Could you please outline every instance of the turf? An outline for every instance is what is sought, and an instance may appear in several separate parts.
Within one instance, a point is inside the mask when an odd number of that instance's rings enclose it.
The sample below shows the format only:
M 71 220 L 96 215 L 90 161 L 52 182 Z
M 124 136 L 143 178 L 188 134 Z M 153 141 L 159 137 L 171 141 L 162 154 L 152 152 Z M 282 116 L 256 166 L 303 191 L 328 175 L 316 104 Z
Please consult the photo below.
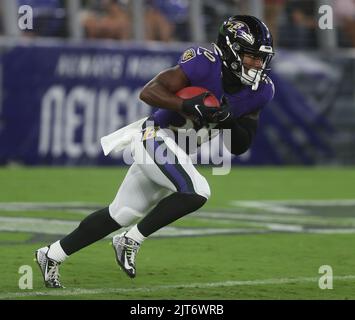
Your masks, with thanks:
M 62 268 L 61 272 L 64 283 L 69 290 L 74 288 L 97 289 L 127 289 L 148 288 L 147 292 L 138 292 L 85 294 L 58 296 L 67 299 L 227 299 L 354 299 L 355 280 L 347 281 L 334 281 L 332 290 L 323 290 L 319 289 L 317 280 L 309 282 L 261 285 L 237 285 L 226 288 L 222 286 L 213 288 L 184 288 L 184 285 L 195 283 L 207 283 L 231 281 L 238 281 L 308 277 L 320 277 L 318 270 L 321 265 L 331 265 L 335 276 L 349 275 L 355 262 L 354 254 L 350 256 L 346 244 L 355 242 L 355 235 L 338 235 L 334 237 L 319 235 L 268 234 L 266 235 L 228 236 L 169 239 L 155 239 L 145 243 L 137 261 L 139 266 L 137 279 L 130 280 L 115 264 L 108 241 L 101 241 L 73 256 Z M 30 259 L 38 244 L 27 244 L 25 245 L 8 245 L 4 251 L 9 259 L 7 264 L 2 258 L 2 270 L 7 276 L 2 279 L 2 292 L 20 292 L 17 286 L 19 275 L 13 266 L 32 265 L 34 272 L 34 291 L 47 291 L 49 295 L 45 298 L 51 298 L 50 290 L 43 290 L 41 276 L 34 262 Z M 155 289 L 156 286 L 181 285 L 180 289 Z
M 206 205 L 208 207 L 225 207 L 228 200 L 285 199 L 340 199 L 354 198 L 355 176 L 355 169 L 351 167 L 347 168 L 323 167 L 287 167 L 283 168 L 238 168 L 231 171 L 227 176 L 213 176 L 210 168 L 200 168 L 199 170 L 207 179 L 210 183 L 212 191 L 212 196 Z M 0 201 L 33 201 L 54 202 L 81 201 L 93 203 L 97 202 L 104 203 L 111 201 L 117 191 L 119 185 L 127 172 L 127 168 L 55 168 L 47 168 L 39 167 L 27 168 L 15 167 L 13 168 L 0 168 L 0 181 L 5 182 L 0 185 Z
M 116 266 L 109 240 L 102 240 L 70 257 L 61 268 L 62 281 L 67 288 L 54 292 L 44 288 L 38 267 L 33 260 L 33 251 L 47 243 L 49 237 L 38 233 L 0 231 L 1 256 L 0 265 L 0 299 L 186 299 L 355 299 L 355 256 L 352 244 L 355 240 L 355 234 L 317 234 L 277 232 L 166 238 L 153 238 L 146 241 L 137 257 L 138 275 L 136 279 L 130 279 Z M 201 170 L 209 182 L 212 190 L 212 196 L 204 209 L 219 212 L 234 212 L 233 200 L 354 199 L 355 181 L 355 168 L 293 168 L 236 168 L 228 176 L 212 176 L 209 167 Z M 118 168 L 13 168 L 0 168 L 0 202 L 79 202 L 90 204 L 105 205 L 110 202 L 127 170 Z M 326 212 L 317 212 L 307 220 L 310 224 L 343 226 L 352 225 L 355 214 L 353 207 L 328 207 Z M 227 221 L 203 219 L 193 216 L 179 221 L 173 225 L 177 228 L 199 229 L 210 228 L 250 227 L 259 228 L 248 221 L 240 220 Z M 30 217 L 79 221 L 83 215 L 73 212 L 61 212 L 57 210 L 0 211 L 0 217 Z M 29 265 L 33 267 L 33 290 L 20 290 L 17 285 L 21 276 L 18 272 L 20 265 Z M 320 290 L 318 280 L 321 276 L 318 271 L 321 265 L 329 265 L 333 268 L 334 281 L 332 290 Z M 288 215 L 284 218 L 292 219 L 294 224 L 301 218 L 296 215 Z M 281 213 L 267 213 L 275 217 L 283 218 Z M 264 213 L 249 211 L 250 215 Z M 256 280 L 270 280 L 270 282 L 256 282 Z

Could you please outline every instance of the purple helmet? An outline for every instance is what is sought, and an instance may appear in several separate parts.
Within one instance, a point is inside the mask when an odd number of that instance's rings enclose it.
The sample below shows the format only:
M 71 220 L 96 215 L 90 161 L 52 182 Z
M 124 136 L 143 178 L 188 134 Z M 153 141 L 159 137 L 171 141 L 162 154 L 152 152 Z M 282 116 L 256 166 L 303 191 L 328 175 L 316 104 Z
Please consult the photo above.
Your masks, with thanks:
M 224 21 L 219 30 L 217 42 L 215 45 L 216 50 L 221 58 L 224 65 L 232 74 L 240 79 L 243 84 L 252 85 L 253 90 L 257 89 L 259 81 L 264 78 L 270 62 L 274 54 L 272 36 L 267 26 L 261 21 L 255 17 L 244 15 L 235 15 Z M 242 54 L 250 54 L 256 57 L 261 57 L 263 62 L 262 68 L 260 70 L 250 69 L 247 73 L 242 63 Z

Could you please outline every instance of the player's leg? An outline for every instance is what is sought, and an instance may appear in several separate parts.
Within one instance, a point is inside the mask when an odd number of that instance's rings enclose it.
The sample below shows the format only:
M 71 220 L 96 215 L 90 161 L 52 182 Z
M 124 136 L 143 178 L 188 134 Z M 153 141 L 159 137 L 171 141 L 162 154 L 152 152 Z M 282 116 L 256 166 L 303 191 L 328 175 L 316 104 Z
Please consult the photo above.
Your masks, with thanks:
M 167 196 L 170 192 L 170 190 L 163 188 L 150 179 L 142 170 L 140 166 L 135 163 L 133 163 L 129 170 L 116 195 L 109 207 L 109 212 L 112 219 L 118 224 L 123 227 L 128 227 L 141 218 L 161 199 Z
M 151 164 L 143 163 L 142 159 L 136 159 L 145 175 L 158 186 L 171 191 L 171 194 L 162 198 L 157 204 L 139 223 L 123 234 L 114 237 L 114 243 L 119 250 L 118 262 L 120 265 L 130 277 L 135 277 L 136 273 L 135 264 L 135 257 L 141 243 L 150 235 L 161 228 L 186 215 L 202 207 L 209 197 L 210 193 L 209 185 L 206 180 L 196 169 L 193 165 L 191 160 L 185 152 L 177 146 L 173 140 L 168 138 L 162 139 L 152 139 L 141 142 L 145 152 L 136 153 L 136 158 L 142 154 L 154 161 Z M 175 158 L 167 163 L 161 164 L 163 159 L 157 159 L 157 149 L 162 147 L 169 148 L 170 155 Z
M 178 192 L 174 192 L 168 196 L 163 198 L 138 224 L 134 225 L 131 229 L 113 237 L 113 241 L 112 242 L 116 252 L 116 261 L 123 269 L 129 277 L 134 278 L 136 275 L 136 265 L 135 260 L 141 244 L 147 237 L 156 231 L 189 213 L 193 212 L 200 208 L 207 200 L 206 198 L 197 194 L 190 194 Z
M 81 221 L 78 227 L 68 235 L 48 246 L 38 249 L 35 254 L 35 258 L 42 272 L 45 284 L 47 287 L 58 288 L 62 287 L 59 278 L 59 266 L 68 256 L 89 245 L 103 238 L 114 231 L 119 229 L 120 225 L 116 221 L 112 219 L 109 213 L 108 206 L 91 214 Z
M 171 193 L 170 190 L 155 183 L 142 171 L 140 166 L 135 163 L 133 163 L 127 176 L 121 186 L 115 198 L 109 207 L 110 214 L 113 219 L 122 226 L 125 227 L 129 226 L 146 214 L 159 200 Z M 135 256 L 140 246 L 134 240 L 124 238 L 119 235 L 112 238 L 112 242 L 117 262 L 130 277 L 135 277 Z
M 137 166 L 133 164 L 128 171 L 125 178 L 120 187 L 115 199 L 110 206 L 97 211 L 91 214 L 84 219 L 75 230 L 60 240 L 55 242 L 49 246 L 38 249 L 35 254 L 36 260 L 40 267 L 47 287 L 59 288 L 62 287 L 59 278 L 59 266 L 67 257 L 85 247 L 101 239 L 124 226 L 127 226 L 137 218 L 141 216 L 140 211 L 148 210 L 152 202 L 156 197 L 161 198 L 160 190 L 156 190 L 150 181 L 142 174 Z M 143 193 L 144 187 L 150 191 Z
M 162 199 L 139 223 L 137 227 L 142 235 L 146 237 L 163 227 L 188 214 L 195 211 L 204 205 L 210 195 L 210 189 L 207 180 L 197 171 L 190 158 L 176 143 L 173 139 L 165 136 L 163 131 L 157 138 L 145 141 L 143 145 L 147 153 L 154 161 L 155 165 L 141 165 L 143 171 L 156 183 L 169 189 L 174 192 L 167 197 Z M 163 159 L 158 158 L 163 155 L 157 149 L 166 150 L 164 157 L 170 161 L 164 163 Z M 128 235 L 132 234 L 129 231 Z

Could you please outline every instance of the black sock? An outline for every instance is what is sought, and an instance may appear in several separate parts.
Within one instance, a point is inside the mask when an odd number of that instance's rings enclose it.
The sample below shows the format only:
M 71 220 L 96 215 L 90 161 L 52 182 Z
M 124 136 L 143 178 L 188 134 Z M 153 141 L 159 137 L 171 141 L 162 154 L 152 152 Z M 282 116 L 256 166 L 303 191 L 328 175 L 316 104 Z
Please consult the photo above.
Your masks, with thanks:
M 207 200 L 206 198 L 197 194 L 190 194 L 177 192 L 165 198 L 159 202 L 155 208 L 151 211 L 138 223 L 137 227 L 140 232 L 146 237 L 150 235 L 161 228 L 171 223 L 187 214 L 197 210 L 204 205 Z
M 84 219 L 75 230 L 59 241 L 65 253 L 69 255 L 103 238 L 121 227 L 114 219 L 110 216 L 108 206 L 91 214 Z

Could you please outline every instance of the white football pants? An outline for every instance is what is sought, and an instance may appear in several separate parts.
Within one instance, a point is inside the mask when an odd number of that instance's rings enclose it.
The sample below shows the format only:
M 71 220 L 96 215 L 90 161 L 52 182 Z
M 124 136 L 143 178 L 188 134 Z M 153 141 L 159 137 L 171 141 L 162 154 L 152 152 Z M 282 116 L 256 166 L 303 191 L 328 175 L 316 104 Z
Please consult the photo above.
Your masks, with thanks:
M 208 199 L 210 196 L 210 189 L 207 181 L 197 170 L 194 166 L 189 156 L 176 144 L 175 140 L 168 136 L 163 129 L 155 129 L 152 127 L 146 127 L 144 122 L 139 138 L 134 140 L 132 151 L 134 162 L 129 169 L 113 201 L 109 206 L 109 211 L 112 218 L 123 227 L 129 226 L 145 215 L 158 204 L 160 200 L 175 192 L 190 193 L 196 193 Z

